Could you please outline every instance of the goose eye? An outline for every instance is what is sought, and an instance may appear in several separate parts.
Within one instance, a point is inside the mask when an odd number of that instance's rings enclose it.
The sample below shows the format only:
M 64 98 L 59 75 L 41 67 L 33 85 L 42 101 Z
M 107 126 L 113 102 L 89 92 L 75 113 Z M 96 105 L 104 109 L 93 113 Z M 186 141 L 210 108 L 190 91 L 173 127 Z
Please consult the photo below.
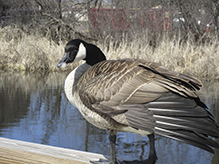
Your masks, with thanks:
M 73 60 L 75 57 L 77 53 L 77 50 L 72 50 L 69 54 L 69 58 Z

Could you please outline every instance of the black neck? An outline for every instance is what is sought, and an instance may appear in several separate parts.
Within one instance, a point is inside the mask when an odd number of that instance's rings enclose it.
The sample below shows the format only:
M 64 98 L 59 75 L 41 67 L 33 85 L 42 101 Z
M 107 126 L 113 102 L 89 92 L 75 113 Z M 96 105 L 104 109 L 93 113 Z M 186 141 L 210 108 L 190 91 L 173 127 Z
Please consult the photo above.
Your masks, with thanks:
M 87 55 L 86 53 L 86 58 L 83 60 L 86 60 L 86 63 L 92 66 L 100 62 L 101 61 L 107 60 L 106 59 L 106 58 L 103 52 L 96 46 L 92 44 L 87 44 L 89 43 L 85 44 Z

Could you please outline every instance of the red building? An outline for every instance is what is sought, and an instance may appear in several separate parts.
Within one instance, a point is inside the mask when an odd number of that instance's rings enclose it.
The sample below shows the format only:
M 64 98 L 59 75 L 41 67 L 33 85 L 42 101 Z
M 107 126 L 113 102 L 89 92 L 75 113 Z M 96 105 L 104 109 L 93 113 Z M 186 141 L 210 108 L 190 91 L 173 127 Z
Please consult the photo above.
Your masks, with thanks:
M 143 9 L 139 10 L 117 9 L 98 9 L 95 8 L 91 9 L 91 20 L 93 28 L 93 30 L 110 31 L 127 31 L 132 29 L 137 30 L 149 29 L 155 31 L 171 31 L 172 27 L 173 11 L 166 10 L 162 9 Z

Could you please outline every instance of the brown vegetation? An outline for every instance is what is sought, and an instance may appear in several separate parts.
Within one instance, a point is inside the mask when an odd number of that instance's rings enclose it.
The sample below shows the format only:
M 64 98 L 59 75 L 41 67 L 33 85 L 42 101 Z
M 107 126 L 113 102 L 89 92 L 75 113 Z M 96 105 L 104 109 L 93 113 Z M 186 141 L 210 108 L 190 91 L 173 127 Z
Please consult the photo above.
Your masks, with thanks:
M 197 1 L 189 0 L 164 1 L 160 0 L 155 2 L 151 0 L 147 1 L 141 0 L 130 1 L 122 0 L 109 0 L 105 1 L 101 0 L 84 0 L 80 1 L 66 0 L 50 0 L 46 1 L 40 0 L 23 0 L 19 1 L 13 0 L 9 1 L 5 0 L 0 0 L 0 19 L 2 28 L 0 28 L 0 68 L 7 70 L 23 70 L 40 71 L 44 70 L 57 71 L 56 65 L 61 58 L 64 51 L 65 44 L 70 40 L 75 38 L 79 38 L 95 44 L 102 49 L 108 59 L 129 58 L 140 58 L 158 62 L 172 70 L 193 75 L 198 77 L 219 78 L 219 67 L 218 69 L 219 57 L 218 38 L 219 34 L 218 29 L 219 24 L 217 20 L 219 13 L 219 3 L 212 0 Z M 92 22 L 92 16 L 91 9 L 107 11 L 100 21 L 98 17 L 100 24 L 105 25 L 102 29 L 98 27 L 94 28 Z M 164 24 L 168 17 L 169 25 L 172 27 L 168 29 L 163 28 Z M 118 22 L 112 22 L 118 25 L 123 24 L 125 28 L 118 28 L 111 23 L 111 19 Z M 209 25 L 210 32 L 206 31 L 206 24 Z M 67 69 L 72 69 L 74 66 L 69 65 Z M 149 14 L 152 9 L 155 15 Z M 127 12 L 123 18 L 120 16 L 124 15 L 123 11 Z M 140 11 L 146 11 L 146 13 L 140 13 Z M 116 11 L 121 14 L 116 15 Z M 139 21 L 144 24 L 139 25 Z
M 134 40 L 130 42 L 126 39 L 122 39 L 122 40 L 118 47 L 114 47 L 114 42 L 112 41 L 109 47 L 109 49 L 107 52 L 107 47 L 103 44 L 98 44 L 101 49 L 107 54 L 107 59 L 130 58 L 138 58 L 156 62 L 160 63 L 166 67 L 172 70 L 179 72 L 188 74 L 193 75 L 197 77 L 219 78 L 219 48 L 217 39 L 212 37 L 212 41 L 208 43 L 202 44 L 195 44 L 189 40 L 185 43 L 181 43 L 180 37 L 173 37 L 171 40 L 168 35 L 157 39 L 156 48 L 151 47 L 148 39 L 143 40 L 142 37 L 136 35 Z
M 51 40 L 49 40 L 45 37 L 44 37 L 37 35 L 30 35 L 26 34 L 21 30 L 17 28 L 12 28 L 8 26 L 0 30 L 0 45 L 1 43 L 0 52 L 0 64 L 1 68 L 5 69 L 28 70 L 33 70 L 37 71 L 42 70 L 54 70 L 56 69 L 56 65 L 59 61 L 63 52 L 64 48 L 64 44 L 60 44 L 58 45 Z
M 147 40 L 147 33 L 145 33 L 145 39 L 136 34 L 132 40 L 125 36 L 116 42 L 112 37 L 106 37 L 104 41 L 94 42 L 93 43 L 100 47 L 106 55 L 108 59 L 129 58 L 135 58 L 144 59 L 160 63 L 170 69 L 175 71 L 192 75 L 198 77 L 219 78 L 219 69 L 218 65 L 219 61 L 219 49 L 217 39 L 212 37 L 212 41 L 204 44 L 195 44 L 189 40 L 187 42 L 181 43 L 180 36 L 171 38 L 167 35 L 162 36 L 157 36 L 156 44 L 156 48 L 152 47 L 148 38 Z M 24 33 L 19 29 L 6 27 L 7 28 L 0 29 L 0 67 L 6 69 L 29 70 L 46 70 L 55 71 L 57 70 L 56 66 L 62 56 L 66 42 L 60 42 L 59 45 L 44 37 L 37 35 L 28 35 Z M 71 69 L 74 67 L 70 65 L 66 69 Z

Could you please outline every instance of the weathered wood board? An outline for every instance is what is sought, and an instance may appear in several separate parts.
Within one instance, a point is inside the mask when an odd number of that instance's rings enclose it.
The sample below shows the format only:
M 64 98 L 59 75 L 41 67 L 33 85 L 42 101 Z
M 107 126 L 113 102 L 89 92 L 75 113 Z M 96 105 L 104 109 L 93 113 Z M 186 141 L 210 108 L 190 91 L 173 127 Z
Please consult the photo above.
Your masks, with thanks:
M 21 141 L 10 139 L 0 137 L 0 164 L 25 164 L 29 163 L 34 164 L 87 164 L 91 162 L 89 161 L 97 161 L 100 159 L 107 159 L 103 155 L 92 153 L 75 150 L 45 145 L 28 142 Z

